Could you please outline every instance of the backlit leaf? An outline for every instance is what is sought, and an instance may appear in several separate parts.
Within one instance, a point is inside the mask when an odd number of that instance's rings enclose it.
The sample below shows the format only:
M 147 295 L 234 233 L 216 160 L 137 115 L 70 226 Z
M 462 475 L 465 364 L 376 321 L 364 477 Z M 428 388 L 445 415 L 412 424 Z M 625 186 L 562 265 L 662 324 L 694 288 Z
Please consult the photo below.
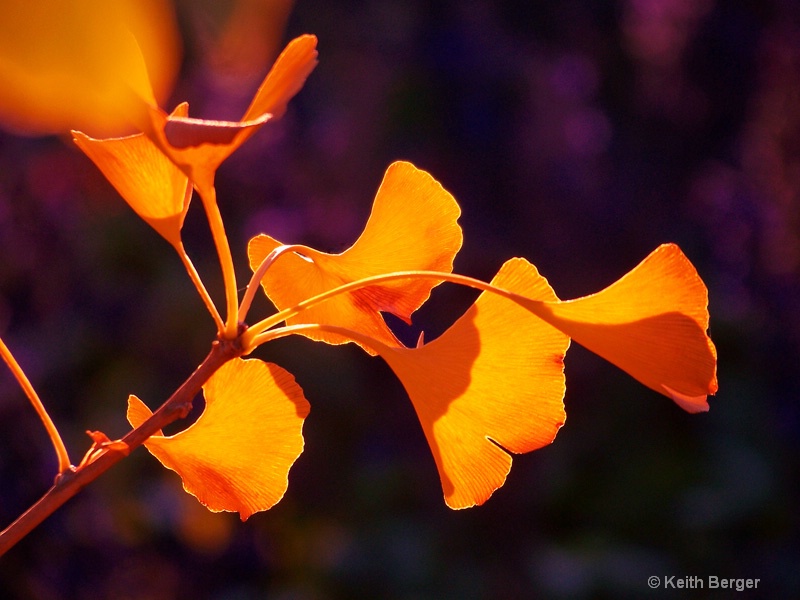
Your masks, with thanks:
M 151 107 L 149 114 L 151 125 L 150 135 L 161 149 L 187 174 L 204 197 L 209 195 L 213 185 L 214 175 L 219 165 L 270 119 L 277 119 L 284 114 L 288 102 L 302 87 L 306 79 L 317 64 L 316 36 L 304 35 L 291 41 L 277 59 L 256 93 L 248 109 L 240 121 L 225 121 L 191 118 L 185 115 L 168 115 L 156 107 Z
M 613 363 L 647 386 L 669 397 L 688 412 L 708 411 L 707 395 L 717 392 L 716 365 L 716 349 L 706 332 L 709 324 L 707 289 L 693 266 L 675 244 L 664 244 L 656 249 L 635 268 L 609 287 L 593 295 L 573 300 L 542 305 L 529 304 L 531 310 L 570 336 L 578 343 Z
M 398 271 L 423 270 L 451 272 L 454 258 L 462 244 L 462 234 L 457 222 L 460 210 L 454 198 L 427 173 L 406 162 L 396 162 L 390 166 L 378 191 L 365 229 L 353 246 L 339 254 L 329 254 L 309 248 L 302 253 L 287 253 L 276 260 L 262 280 L 262 285 L 270 300 L 280 309 L 292 306 L 301 301 L 346 283 L 370 276 Z M 289 319 L 289 324 L 308 323 L 332 324 L 363 333 L 388 346 L 400 345 L 379 312 L 389 312 L 408 322 L 412 314 L 426 301 L 437 282 L 429 278 L 394 282 L 370 286 L 333 298 Z M 266 235 L 259 235 L 251 240 L 248 249 L 251 267 L 255 271 L 264 258 L 281 243 Z M 340 335 L 314 332 L 305 334 L 312 338 L 335 344 L 353 341 Z
M 565 389 L 563 359 L 569 344 L 569 338 L 516 304 L 493 293 L 484 292 L 464 315 L 440 337 L 418 348 L 375 347 L 404 385 L 416 410 L 437 465 L 447 505 L 455 509 L 482 504 L 505 482 L 512 460 L 508 452 L 526 453 L 551 443 L 565 420 L 563 400 Z M 529 262 L 512 258 L 493 279 L 492 284 L 531 298 L 552 300 L 556 297 L 547 282 Z
M 302 426 L 310 408 L 291 374 L 278 366 L 255 359 L 234 359 L 219 369 L 204 386 L 205 410 L 194 424 L 174 436 L 152 436 L 144 445 L 162 464 L 180 475 L 185 490 L 194 496 L 211 511 L 236 511 L 244 521 L 255 512 L 269 509 L 283 497 L 288 485 L 288 471 L 303 449 Z M 129 399 L 128 419 L 135 428 L 151 413 L 138 398 L 132 395 Z
M 180 233 L 191 196 L 191 186 L 187 176 L 164 155 L 144 133 L 121 138 L 95 139 L 73 130 L 74 141 L 96 165 L 136 213 L 176 248 L 181 244 Z M 187 105 L 183 104 L 176 108 L 175 115 L 186 114 Z

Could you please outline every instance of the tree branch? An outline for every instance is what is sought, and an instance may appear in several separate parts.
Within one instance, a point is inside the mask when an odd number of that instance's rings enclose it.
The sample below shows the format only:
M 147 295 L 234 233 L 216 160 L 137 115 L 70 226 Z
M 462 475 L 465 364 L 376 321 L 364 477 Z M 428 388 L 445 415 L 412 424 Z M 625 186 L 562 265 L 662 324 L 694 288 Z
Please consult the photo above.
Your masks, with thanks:
M 223 364 L 242 354 L 242 347 L 238 338 L 231 340 L 218 340 L 213 343 L 210 352 L 199 366 L 162 406 L 155 411 L 146 421 L 123 437 L 121 441 L 128 445 L 126 451 L 110 448 L 101 450 L 96 457 L 78 467 L 57 476 L 55 483 L 41 498 L 4 530 L 0 534 L 0 557 L 67 501 L 82 489 L 142 444 L 151 436 L 167 425 L 186 416 L 191 408 L 194 398 L 209 379 Z

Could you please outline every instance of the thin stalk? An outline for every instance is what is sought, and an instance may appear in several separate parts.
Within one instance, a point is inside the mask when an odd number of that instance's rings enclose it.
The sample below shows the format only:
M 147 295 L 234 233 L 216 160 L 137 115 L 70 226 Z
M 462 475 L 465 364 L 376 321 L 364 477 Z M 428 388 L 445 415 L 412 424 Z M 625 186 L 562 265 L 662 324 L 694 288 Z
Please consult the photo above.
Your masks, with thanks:
M 264 335 L 267 330 L 313 306 L 338 295 L 356 290 L 364 287 L 406 279 L 433 279 L 450 282 L 485 291 L 496 293 L 513 301 L 541 317 L 546 316 L 547 312 L 541 309 L 547 302 L 533 300 L 477 279 L 452 273 L 432 271 L 403 271 L 369 277 L 342 285 L 307 299 L 292 307 L 280 311 L 250 326 L 241 338 L 245 353 L 249 353 L 257 346 L 272 338 L 268 335 Z
M 207 381 L 223 364 L 243 353 L 238 340 L 221 340 L 213 344 L 211 350 L 204 360 L 192 374 L 159 409 L 138 427 L 132 430 L 120 440 L 102 450 L 94 457 L 74 470 L 65 472 L 57 478 L 55 484 L 33 505 L 4 530 L 0 534 L 0 557 L 56 510 L 86 486 L 165 426 L 187 415 L 192 405 L 193 400 Z
M 379 353 L 380 351 L 389 349 L 386 345 L 371 337 L 357 331 L 338 326 L 322 324 L 296 324 L 272 329 L 257 336 L 261 344 L 273 340 L 308 331 L 317 331 L 337 334 L 348 338 L 353 339 Z
M 262 261 L 259 266 L 254 272 L 247 286 L 246 290 L 239 308 L 239 320 L 244 321 L 253 301 L 255 293 L 260 283 L 267 271 L 277 258 L 288 252 L 294 252 L 307 250 L 307 246 L 297 245 L 282 245 L 273 249 Z
M 186 251 L 182 243 L 175 247 L 182 261 L 191 280 L 195 286 L 205 305 L 212 317 L 217 327 L 218 334 L 221 335 L 225 332 L 225 325 L 215 305 L 201 279 Z
M 58 473 L 62 474 L 69 471 L 72 463 L 69 458 L 67 450 L 56 427 L 30 382 L 6 345 L 0 337 L 0 354 L 10 369 L 41 419 L 55 449 L 58 461 Z
M 211 185 L 198 190 L 200 194 L 218 254 L 223 277 L 227 308 L 227 315 L 224 330 L 224 337 L 231 340 L 237 338 L 239 321 L 238 312 L 238 293 L 234 266 L 230 248 L 217 202 L 215 186 Z

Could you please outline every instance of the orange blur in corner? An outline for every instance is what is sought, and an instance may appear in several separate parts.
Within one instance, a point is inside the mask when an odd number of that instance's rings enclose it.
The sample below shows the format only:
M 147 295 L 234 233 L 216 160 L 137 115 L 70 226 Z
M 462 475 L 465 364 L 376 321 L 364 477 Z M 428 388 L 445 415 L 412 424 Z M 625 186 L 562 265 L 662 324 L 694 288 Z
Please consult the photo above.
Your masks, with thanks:
M 65 133 L 72 129 L 79 129 L 98 136 L 120 135 L 133 132 L 143 101 L 152 104 L 165 100 L 172 88 L 180 64 L 181 44 L 172 5 L 164 0 L 81 0 L 72 2 L 5 0 L 0 5 L 0 127 L 20 134 L 37 135 Z

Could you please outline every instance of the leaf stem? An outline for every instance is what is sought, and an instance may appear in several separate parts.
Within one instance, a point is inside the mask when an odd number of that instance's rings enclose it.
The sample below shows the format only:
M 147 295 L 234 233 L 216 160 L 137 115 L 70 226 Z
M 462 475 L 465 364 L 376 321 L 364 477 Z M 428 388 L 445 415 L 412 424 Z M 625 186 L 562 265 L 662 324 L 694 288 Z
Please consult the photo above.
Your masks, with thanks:
M 198 189 L 207 217 L 218 254 L 222 271 L 226 297 L 227 311 L 223 337 L 232 340 L 237 337 L 239 320 L 238 313 L 238 293 L 234 266 L 230 248 L 217 202 L 215 186 L 211 185 L 204 185 L 202 189 Z
M 313 323 L 311 324 L 297 324 L 271 329 L 257 336 L 260 344 L 291 335 L 308 331 L 318 331 L 332 333 L 353 339 L 366 346 L 369 347 L 377 353 L 388 348 L 385 344 L 363 333 L 340 326 Z
M 206 307 L 215 322 L 219 336 L 225 332 L 225 325 L 216 307 L 185 249 L 182 243 L 181 243 L 175 247 L 183 263 L 190 278 L 194 284 Z
M 23 371 L 2 339 L 0 337 L 0 354 L 6 363 L 30 401 L 42 421 L 47 432 L 55 449 L 58 461 L 58 473 L 61 474 L 70 470 L 71 464 L 66 448 L 57 429 L 33 387 Z
M 433 279 L 450 282 L 485 291 L 493 292 L 509 299 L 529 310 L 541 318 L 547 319 L 547 311 L 542 309 L 547 303 L 543 301 L 532 300 L 480 280 L 465 276 L 446 272 L 430 271 L 401 271 L 364 278 L 337 287 L 302 301 L 292 307 L 280 311 L 252 325 L 244 333 L 241 338 L 245 353 L 250 353 L 255 347 L 273 338 L 265 332 L 280 323 L 295 316 L 305 310 L 338 295 L 369 286 L 407 279 Z
M 246 290 L 239 308 L 239 319 L 244 321 L 253 301 L 255 293 L 261 281 L 269 268 L 279 257 L 288 252 L 296 252 L 308 249 L 306 246 L 298 245 L 280 245 L 272 250 L 262 261 L 259 266 L 254 272 L 247 286 Z

